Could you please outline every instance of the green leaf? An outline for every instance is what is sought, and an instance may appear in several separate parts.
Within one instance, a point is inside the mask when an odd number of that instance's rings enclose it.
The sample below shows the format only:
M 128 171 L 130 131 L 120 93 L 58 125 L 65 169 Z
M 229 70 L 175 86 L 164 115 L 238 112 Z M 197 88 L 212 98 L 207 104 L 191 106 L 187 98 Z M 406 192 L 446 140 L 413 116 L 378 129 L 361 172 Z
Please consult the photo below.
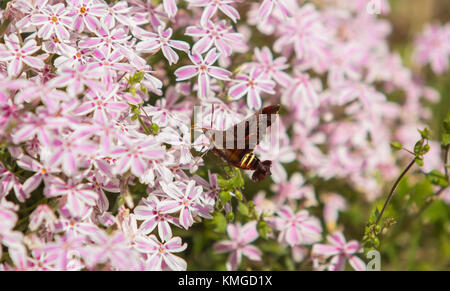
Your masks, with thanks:
M 420 155 L 422 151 L 422 145 L 423 141 L 421 140 L 417 142 L 416 143 L 414 147 L 414 152 L 416 155 Z
M 218 212 L 213 215 L 212 223 L 215 225 L 214 231 L 220 233 L 225 233 L 226 229 L 227 221 L 225 217 L 222 213 Z
M 418 166 L 422 167 L 424 164 L 423 158 L 418 156 L 418 157 L 415 158 L 415 161 Z
M 130 83 L 135 84 L 135 83 L 139 83 L 143 80 L 144 76 L 144 72 L 138 72 L 136 73 L 132 76 L 130 78 Z
M 156 123 L 152 123 L 151 128 L 152 132 L 156 135 L 159 133 L 159 129 L 160 129 L 158 125 Z
M 450 134 L 450 109 L 447 113 L 447 114 L 443 122 L 443 127 L 444 131 L 446 134 Z
M 426 139 L 427 140 L 431 138 L 431 132 L 428 128 L 424 128 L 423 130 L 418 129 L 420 130 L 418 130 L 421 135 L 422 139 Z
M 234 193 L 239 200 L 242 200 L 243 198 L 242 192 L 239 190 L 235 190 L 235 192 Z
M 238 207 L 238 209 L 239 213 L 245 217 L 248 217 L 249 215 L 249 209 L 245 203 L 241 202 L 239 202 Z
M 448 186 L 448 182 L 446 178 L 445 174 L 444 174 L 438 170 L 432 170 L 432 171 L 426 174 L 426 178 L 434 185 L 441 186 L 439 187 L 444 187 Z
M 225 204 L 229 202 L 231 200 L 232 196 L 230 192 L 228 191 L 222 191 L 219 193 L 219 197 L 222 203 Z
M 268 227 L 267 223 L 264 221 L 262 220 L 257 223 L 257 230 L 259 234 L 262 238 L 267 239 L 268 237 L 268 235 L 271 231 L 270 227 Z
M 446 146 L 450 145 L 450 133 L 445 133 L 444 135 L 443 133 L 442 139 L 442 143 L 445 147 Z
M 430 145 L 429 144 L 425 144 L 423 147 L 422 154 L 427 154 L 425 153 L 429 152 L 430 148 Z
M 401 150 L 403 147 L 401 143 L 399 142 L 394 141 L 390 143 L 391 147 L 396 150 Z

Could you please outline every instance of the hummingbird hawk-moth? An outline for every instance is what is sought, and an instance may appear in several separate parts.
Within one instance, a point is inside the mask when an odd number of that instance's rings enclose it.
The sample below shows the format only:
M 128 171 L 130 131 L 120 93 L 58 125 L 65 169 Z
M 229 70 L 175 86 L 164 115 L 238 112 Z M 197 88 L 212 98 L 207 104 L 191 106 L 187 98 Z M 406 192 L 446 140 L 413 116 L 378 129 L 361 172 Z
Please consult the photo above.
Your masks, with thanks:
M 254 170 L 252 180 L 256 182 L 260 181 L 271 175 L 270 169 L 272 162 L 268 160 L 262 161 L 254 155 L 254 150 L 264 136 L 267 130 L 273 123 L 280 108 L 279 104 L 266 107 L 244 120 L 225 130 L 218 130 L 202 128 L 203 133 L 208 137 L 212 144 L 211 151 L 215 154 L 223 159 L 230 164 L 236 167 L 247 170 Z

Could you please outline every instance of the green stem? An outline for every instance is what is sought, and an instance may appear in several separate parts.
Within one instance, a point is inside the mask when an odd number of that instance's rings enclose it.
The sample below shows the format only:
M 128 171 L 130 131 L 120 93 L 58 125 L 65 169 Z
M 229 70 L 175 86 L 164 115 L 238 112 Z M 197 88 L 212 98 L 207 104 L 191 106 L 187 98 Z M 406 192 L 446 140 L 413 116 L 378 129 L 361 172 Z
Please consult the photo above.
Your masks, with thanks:
M 0 35 L 2 38 L 11 21 L 10 19 L 6 18 L 2 24 L 1 23 L 0 30 Z
M 415 158 L 414 158 L 403 171 L 397 179 L 391 189 L 386 200 L 380 213 L 375 223 L 375 225 L 378 225 L 389 203 L 395 192 L 395 191 L 401 180 L 411 168 L 414 164 L 415 162 Z

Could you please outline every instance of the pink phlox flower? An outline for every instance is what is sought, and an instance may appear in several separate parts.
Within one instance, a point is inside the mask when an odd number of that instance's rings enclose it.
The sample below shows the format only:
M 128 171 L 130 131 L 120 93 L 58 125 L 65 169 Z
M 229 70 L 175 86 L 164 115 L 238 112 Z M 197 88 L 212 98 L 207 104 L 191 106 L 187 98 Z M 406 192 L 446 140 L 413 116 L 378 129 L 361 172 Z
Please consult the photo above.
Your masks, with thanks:
M 231 81 L 236 85 L 231 86 L 228 93 L 233 100 L 238 100 L 247 94 L 247 104 L 250 109 L 258 110 L 262 107 L 261 92 L 264 92 L 270 94 L 275 94 L 275 82 L 271 81 L 272 80 L 266 78 L 262 72 L 253 68 L 248 75 L 240 73 L 236 78 L 236 79 Z
M 342 232 L 337 231 L 327 236 L 327 239 L 330 244 L 329 245 L 323 244 L 315 244 L 312 249 L 313 257 L 316 262 L 325 259 L 330 259 L 329 263 L 326 265 L 326 269 L 334 271 L 341 271 L 345 269 L 345 264 L 347 260 L 353 268 L 358 271 L 362 271 L 366 270 L 366 265 L 363 260 L 355 255 L 362 252 L 362 247 L 358 241 L 354 240 L 347 242 Z M 317 263 L 320 265 L 321 263 Z
M 32 83 L 25 88 L 24 88 L 17 93 L 14 98 L 14 102 L 17 104 L 29 103 L 34 104 L 40 101 L 42 101 L 53 113 L 56 107 L 56 104 L 63 100 L 67 99 L 67 94 L 60 90 L 54 88 L 46 83 L 37 81 Z
M 287 163 L 293 162 L 296 158 L 296 154 L 294 149 L 290 142 L 289 138 L 283 126 L 279 120 L 276 120 L 271 126 L 262 141 L 256 146 L 255 150 L 259 153 L 260 159 L 265 160 L 271 160 L 272 164 L 271 168 L 273 180 L 278 183 L 283 181 L 287 181 L 287 173 L 282 164 Z
M 7 169 L 0 162 L 0 199 L 8 195 L 11 190 L 14 189 L 14 192 L 17 198 L 20 202 L 25 202 L 26 199 L 30 197 L 30 193 L 26 193 L 23 189 L 23 187 L 19 180 L 19 178 L 12 172 Z
M 201 98 L 205 98 L 209 97 L 210 91 L 210 76 L 217 79 L 222 80 L 228 81 L 231 74 L 228 70 L 212 65 L 216 62 L 220 55 L 215 48 L 208 52 L 204 58 L 200 55 L 195 54 L 193 55 L 189 55 L 191 62 L 192 60 L 193 65 L 188 65 L 177 69 L 174 74 L 176 75 L 178 81 L 183 81 L 198 76 L 198 96 Z
M 200 216 L 206 218 L 212 218 L 209 213 L 213 211 L 211 208 L 203 205 L 199 199 L 203 192 L 202 186 L 195 186 L 195 181 L 191 180 L 185 187 L 184 191 L 180 188 L 185 185 L 166 184 L 162 182 L 161 185 L 164 192 L 168 197 L 168 199 L 161 202 L 160 209 L 161 213 L 174 213 L 179 211 L 179 224 L 187 230 L 194 222 L 193 218 L 196 216 Z
M 278 184 L 273 185 L 272 189 L 277 195 L 274 200 L 277 205 L 282 205 L 289 201 L 303 199 L 305 200 L 305 207 L 315 206 L 318 204 L 315 193 L 314 189 L 311 185 L 305 184 L 305 180 L 300 173 L 293 173 L 289 181 L 284 181 Z
M 448 24 L 441 26 L 437 24 L 429 24 L 424 29 L 422 33 L 416 38 L 415 45 L 414 58 L 417 63 L 422 66 L 430 62 L 433 72 L 439 75 L 443 74 L 449 68 L 450 46 L 450 24 Z
M 119 179 L 109 176 L 103 175 L 101 171 L 96 171 L 90 174 L 87 178 L 92 184 L 92 189 L 98 194 L 99 198 L 97 205 L 101 213 L 106 212 L 109 208 L 109 202 L 106 196 L 105 191 L 112 193 L 120 193 L 120 183 Z
M 164 158 L 165 150 L 157 140 L 151 136 L 140 140 L 129 140 L 124 138 L 120 138 L 122 144 L 112 151 L 112 156 L 116 158 L 117 162 L 113 172 L 121 175 L 131 168 L 131 172 L 136 176 L 139 177 L 143 175 L 148 167 L 148 162 L 152 160 L 159 160 Z
M 102 76 L 101 72 L 101 68 L 99 64 L 76 64 L 74 68 L 68 67 L 62 67 L 58 72 L 57 76 L 49 81 L 49 85 L 60 88 L 67 87 L 67 91 L 69 95 L 73 97 L 80 93 L 84 90 L 85 86 L 89 87 L 92 90 L 99 89 L 103 86 L 99 81 L 99 77 Z
M 292 108 L 296 115 L 304 115 L 305 111 L 318 108 L 320 104 L 320 98 L 318 94 L 318 87 L 320 87 L 319 81 L 315 79 L 311 79 L 307 73 L 300 72 L 296 72 L 291 81 L 284 92 L 281 99 L 282 103 Z
M 132 17 L 133 7 L 129 6 L 128 1 L 118 1 L 117 3 L 113 4 L 107 8 L 107 13 L 101 17 L 101 22 L 105 27 L 109 29 L 113 29 L 119 23 L 126 26 L 131 27 L 136 26 L 137 24 Z
M 73 17 L 73 24 L 74 29 L 80 33 L 84 31 L 86 27 L 89 31 L 93 32 L 100 28 L 101 24 L 99 18 L 106 16 L 107 12 L 107 6 L 101 2 L 97 2 L 93 0 L 70 0 L 68 9 L 70 9 L 69 16 Z
M 212 174 L 210 170 L 208 170 L 208 182 L 204 179 L 197 175 L 193 176 L 193 180 L 195 180 L 198 185 L 202 186 L 204 191 L 203 195 L 199 198 L 204 201 L 205 205 L 209 205 L 214 206 L 220 190 L 217 179 L 217 175 L 216 174 Z
M 56 227 L 55 232 L 68 234 L 69 233 L 76 235 L 84 235 L 88 236 L 101 230 L 95 223 L 94 225 L 93 221 L 89 217 L 92 213 L 91 209 L 88 210 L 80 216 L 76 217 L 71 215 L 69 210 L 64 207 L 58 210 L 60 215 L 57 224 L 56 222 Z
M 239 47 L 243 49 L 247 47 L 245 39 L 241 33 L 235 32 L 231 26 L 227 24 L 225 20 L 223 20 L 216 23 L 210 21 L 204 26 L 190 26 L 186 28 L 185 34 L 199 39 L 195 43 L 192 49 L 193 53 L 198 54 L 202 54 L 206 52 L 214 45 L 224 57 L 230 56 L 233 50 Z
M 72 233 L 68 233 L 67 235 L 61 236 L 55 236 L 55 241 L 47 244 L 42 247 L 40 251 L 47 256 L 47 260 L 53 264 L 57 270 L 69 270 L 71 262 L 74 258 L 87 255 L 85 244 L 87 241 L 86 236 L 80 235 L 76 235 Z
M 347 205 L 346 201 L 341 195 L 334 193 L 330 193 L 323 197 L 324 203 L 323 215 L 325 223 L 329 231 L 330 230 L 334 230 L 337 224 L 338 216 L 340 211 L 343 211 L 347 209 Z
M 327 59 L 329 55 L 328 46 L 330 39 L 329 34 L 325 28 L 321 15 L 316 9 L 314 5 L 310 3 L 307 4 L 303 5 L 299 9 L 295 11 L 293 17 L 289 18 L 280 25 L 279 29 L 281 36 L 274 42 L 274 51 L 279 52 L 286 51 L 293 47 L 298 60 L 307 60 L 315 70 L 322 73 L 327 67 Z
M 28 226 L 31 231 L 35 231 L 42 225 L 43 225 L 51 231 L 54 231 L 54 226 L 57 220 L 57 218 L 52 209 L 46 204 L 40 204 L 30 215 L 29 226 Z
M 148 254 L 148 258 L 146 261 L 147 268 L 150 270 L 165 270 L 167 269 L 177 271 L 182 271 L 186 270 L 187 266 L 186 261 L 179 257 L 172 254 L 184 251 L 187 247 L 186 243 L 182 244 L 182 241 L 180 237 L 173 237 L 164 242 L 160 242 L 153 234 L 147 237 L 143 236 L 136 238 L 136 243 L 135 247 L 139 252 Z
M 277 7 L 282 13 L 285 17 L 287 17 L 291 16 L 291 14 L 287 5 L 285 0 L 263 0 L 258 10 L 258 17 L 260 22 L 265 23 L 269 17 L 272 13 L 274 8 Z
M 56 177 L 51 174 L 58 174 L 61 170 L 57 166 L 49 164 L 48 166 L 45 166 L 41 163 L 37 161 L 26 155 L 22 155 L 17 162 L 18 166 L 28 171 L 35 172 L 35 174 L 27 179 L 23 184 L 22 190 L 29 195 L 39 186 L 42 181 L 44 181 L 45 185 L 49 185 L 54 177 Z
M 349 81 L 336 88 L 338 94 L 334 96 L 335 99 L 338 105 L 348 105 L 345 111 L 350 115 L 356 115 L 372 117 L 379 116 L 383 116 L 386 112 L 386 108 L 382 107 L 387 97 L 382 93 L 376 90 L 373 86 L 360 82 L 351 82 Z M 356 101 L 358 102 L 351 102 Z
M 43 41 L 42 46 L 42 50 L 49 54 L 53 54 L 64 55 L 67 57 L 68 53 L 67 52 L 76 50 L 76 44 L 74 40 L 76 38 L 72 37 L 68 39 L 66 39 L 60 40 L 56 35 L 52 35 L 48 39 Z M 54 67 L 50 64 L 46 64 L 46 67 Z
M 236 23 L 240 18 L 239 12 L 232 6 L 230 5 L 237 1 L 234 0 L 188 0 L 189 5 L 196 7 L 204 7 L 200 22 L 204 26 L 219 10 L 229 17 L 232 21 Z
M 71 176 L 77 173 L 80 163 L 81 165 L 80 157 L 84 157 L 91 154 L 95 153 L 97 149 L 97 145 L 87 139 L 83 132 L 73 132 L 66 136 L 58 138 L 55 137 L 52 142 L 52 150 L 51 154 L 49 158 L 49 163 L 55 166 L 61 165 L 63 170 L 66 175 Z
M 37 69 L 43 69 L 44 63 L 42 59 L 38 57 L 30 56 L 39 50 L 41 46 L 37 46 L 36 40 L 32 38 L 27 38 L 22 46 L 19 39 L 16 34 L 4 35 L 4 40 L 5 44 L 0 44 L 0 61 L 5 61 L 8 65 L 8 73 L 12 76 L 18 76 L 22 72 L 24 63 L 30 67 Z
M 133 69 L 131 65 L 125 62 L 120 62 L 125 58 L 120 49 L 116 49 L 109 47 L 105 46 L 94 50 L 92 63 L 98 63 L 103 70 L 102 79 L 107 85 L 107 86 L 111 86 L 117 78 L 117 74 L 118 72 L 122 74 L 129 72 Z
M 168 214 L 163 213 L 161 210 L 162 205 L 160 200 L 154 196 L 150 196 L 149 198 L 141 200 L 141 204 L 134 209 L 134 213 L 137 220 L 143 220 L 143 221 L 139 228 L 139 231 L 146 235 L 151 233 L 158 226 L 158 232 L 159 236 L 163 242 L 169 240 L 172 236 L 172 231 L 170 225 L 171 223 L 179 227 L 178 219 Z
M 44 194 L 49 197 L 53 197 L 62 196 L 65 200 L 65 205 L 70 214 L 74 217 L 81 217 L 86 214 L 86 208 L 89 208 L 95 206 L 98 199 L 98 195 L 92 188 L 90 184 L 84 184 L 70 178 L 67 182 L 60 179 L 55 179 L 52 184 L 45 188 Z
M 68 11 L 63 3 L 58 3 L 52 6 L 46 5 L 39 10 L 40 13 L 33 14 L 30 19 L 32 24 L 38 27 L 38 37 L 42 38 L 46 40 L 55 35 L 59 41 L 68 40 L 70 37 L 69 29 L 70 31 L 71 29 L 72 18 L 68 16 Z
M 187 164 L 193 160 L 193 157 L 191 151 L 192 146 L 191 139 L 191 135 L 190 128 L 186 125 L 182 124 L 176 129 L 169 127 L 163 128 L 158 135 L 158 139 L 162 142 L 171 145 L 171 150 L 174 150 L 178 152 L 179 156 L 178 162 L 181 164 Z
M 320 222 L 317 218 L 312 216 L 305 210 L 301 210 L 296 213 L 288 206 L 284 206 L 279 210 L 277 212 L 278 217 L 276 221 L 276 226 L 280 233 L 278 239 L 280 242 L 284 242 L 292 247 L 296 245 L 309 245 L 317 242 L 321 240 L 322 228 Z
M 9 122 L 14 119 L 18 118 L 22 111 L 23 107 L 23 105 L 17 105 L 14 103 L 12 98 L 1 92 L 0 93 L 0 127 L 3 131 L 3 127 L 4 127 L 8 126 Z M 6 128 L 5 131 L 6 133 Z
M 48 146 L 52 144 L 52 130 L 66 125 L 67 120 L 63 118 L 51 118 L 51 116 L 42 106 L 36 110 L 36 114 L 27 114 L 22 117 L 22 123 L 13 135 L 13 142 L 18 143 L 33 139 L 37 135 L 39 142 L 42 146 Z
M 347 80 L 352 80 L 356 81 L 361 79 L 364 62 L 366 57 L 364 49 L 361 49 L 359 43 L 351 42 L 346 42 L 348 43 L 336 44 L 332 51 L 329 65 L 328 70 L 328 86 L 333 87 L 343 84 Z
M 157 28 L 157 33 L 149 32 L 142 30 L 138 35 L 143 40 L 136 45 L 136 50 L 140 52 L 155 53 L 161 50 L 165 58 L 169 61 L 169 65 L 177 63 L 179 58 L 178 54 L 172 48 L 183 51 L 187 53 L 189 52 L 190 47 L 188 43 L 184 41 L 174 40 L 171 39 L 173 32 L 171 28 L 164 29 L 163 25 Z
M 11 8 L 16 9 L 22 13 L 22 18 L 17 20 L 15 25 L 20 33 L 27 32 L 31 32 L 35 31 L 35 27 L 32 23 L 31 19 L 33 15 L 40 14 L 42 13 L 42 9 L 46 9 L 51 5 L 48 5 L 48 0 L 26 1 L 14 1 L 9 4 Z
M 145 24 L 150 23 L 154 29 L 160 26 L 165 25 L 164 21 L 161 19 L 167 17 L 166 13 L 164 13 L 163 8 L 163 4 L 156 4 L 156 5 L 151 2 L 147 1 L 133 0 L 129 0 L 128 3 L 132 4 L 135 8 L 135 14 L 133 19 L 137 25 Z
M 109 121 L 116 118 L 123 112 L 130 107 L 124 102 L 115 101 L 119 87 L 112 84 L 105 88 L 90 90 L 84 95 L 84 102 L 79 105 L 73 112 L 76 115 L 85 115 L 93 113 L 93 118 L 97 123 L 107 125 L 111 122 Z
M 291 81 L 291 77 L 283 71 L 290 67 L 287 63 L 287 59 L 282 56 L 274 59 L 272 53 L 269 48 L 265 46 L 261 49 L 255 47 L 255 58 L 257 62 L 251 63 L 251 66 L 254 66 L 258 70 L 262 71 L 263 76 L 267 79 L 272 79 L 282 86 L 287 87 Z
M 218 253 L 231 252 L 227 260 L 226 266 L 228 270 L 237 270 L 241 262 L 243 255 L 253 261 L 261 261 L 262 252 L 256 247 L 250 244 L 254 241 L 259 237 L 256 227 L 256 221 L 250 221 L 243 226 L 239 223 L 235 224 L 228 224 L 227 229 L 227 233 L 231 240 L 221 241 L 214 245 L 214 251 Z
M 144 72 L 144 77 L 142 81 L 138 84 L 134 84 L 137 94 L 141 93 L 142 94 L 141 99 L 146 101 L 149 95 L 142 93 L 140 88 L 142 85 L 149 90 L 159 96 L 163 95 L 162 94 L 162 90 L 163 84 L 161 80 L 151 74 L 156 73 L 153 71 L 151 66 L 147 64 L 146 60 L 138 56 L 134 56 L 128 55 L 127 57 L 130 61 L 130 63 L 137 72 Z M 128 101 L 131 103 L 142 103 L 138 102 Z M 158 99 L 158 101 L 160 100 L 162 99 Z
M 176 127 L 178 124 L 183 123 L 190 119 L 192 108 L 192 101 L 186 100 L 179 102 L 182 96 L 177 92 L 173 86 L 172 86 L 167 89 L 164 97 L 157 100 L 154 106 L 145 106 L 144 109 L 147 113 L 158 126 L 162 128 L 170 126 L 171 127 Z
M 98 264 L 104 264 L 111 265 L 114 270 L 138 270 L 140 265 L 135 263 L 139 262 L 138 254 L 130 245 L 128 238 L 120 231 L 116 231 L 109 235 L 103 230 L 101 230 L 90 234 L 90 238 L 97 244 L 89 249 L 91 249 L 91 255 L 86 258 L 90 267 L 94 266 Z
M 116 49 L 123 48 L 131 37 L 125 31 L 122 27 L 118 28 L 109 29 L 101 28 L 94 32 L 96 36 L 92 37 L 87 37 L 79 41 L 78 46 L 81 48 L 94 48 L 101 49 L 105 47 Z
M 74 68 L 76 65 L 81 64 L 85 64 L 90 63 L 90 51 L 87 49 L 83 49 L 78 47 L 70 46 L 64 46 L 65 51 L 60 51 L 58 52 L 59 56 L 53 62 L 56 67 L 59 68 L 69 67 Z
M 176 0 L 163 0 L 163 6 L 166 13 L 169 18 L 173 18 L 176 14 L 178 9 L 177 7 Z

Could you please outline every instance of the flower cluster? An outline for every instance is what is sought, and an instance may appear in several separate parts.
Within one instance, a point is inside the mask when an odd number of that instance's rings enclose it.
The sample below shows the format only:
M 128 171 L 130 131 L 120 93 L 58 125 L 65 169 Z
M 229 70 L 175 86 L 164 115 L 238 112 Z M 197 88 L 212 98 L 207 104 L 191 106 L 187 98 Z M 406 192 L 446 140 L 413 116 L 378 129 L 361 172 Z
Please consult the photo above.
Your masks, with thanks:
M 245 256 L 251 262 L 260 262 L 265 254 L 254 245 L 260 236 L 260 225 L 265 222 L 272 231 L 268 238 L 290 248 L 295 262 L 302 261 L 310 248 L 316 269 L 343 269 L 347 258 L 354 269 L 364 269 L 364 263 L 355 256 L 361 247 L 355 240 L 347 243 L 341 232 L 334 233 L 341 212 L 346 210 L 345 194 L 316 193 L 306 176 L 322 180 L 341 179 L 360 192 L 363 199 L 372 200 L 381 194 L 383 180 L 391 180 L 399 170 L 388 143 L 393 137 L 406 145 L 414 145 L 417 130 L 431 114 L 428 110 L 416 110 L 423 99 L 437 101 L 436 92 L 416 81 L 397 55 L 388 49 L 389 23 L 367 13 L 364 5 L 351 5 L 339 0 L 329 1 L 319 9 L 312 3 L 301 4 L 293 0 L 240 1 L 234 0 L 189 0 L 181 7 L 174 1 L 127 0 L 121 1 L 89 0 L 14 0 L 0 15 L 0 257 L 3 247 L 9 253 L 8 260 L 0 260 L 0 269 L 52 270 L 184 270 L 190 266 L 182 257 L 187 245 L 176 233 L 189 232 L 193 225 L 213 218 L 218 211 L 234 211 L 231 201 L 221 201 L 220 173 L 194 174 L 203 161 L 190 150 L 199 147 L 198 140 L 191 141 L 191 121 L 194 105 L 214 105 L 216 109 L 203 111 L 202 119 L 210 120 L 214 127 L 223 129 L 268 104 L 281 103 L 282 113 L 277 136 L 279 147 L 275 152 L 270 141 L 264 139 L 255 150 L 262 159 L 272 160 L 272 193 L 261 193 L 252 198 L 258 216 L 243 224 L 230 222 L 226 229 L 230 239 L 215 243 L 214 251 L 231 252 L 226 267 L 237 270 Z M 422 64 L 430 63 L 437 74 L 447 70 L 450 51 L 448 26 L 429 27 L 417 42 L 417 60 Z M 384 93 L 395 90 L 405 93 L 402 102 L 389 101 Z M 324 204 L 324 223 L 309 210 L 320 203 Z M 441 166 L 438 148 L 428 164 L 432 168 Z M 297 164 L 296 173 L 287 173 L 286 163 Z M 327 232 L 330 245 L 321 244 Z M 324 266 L 321 257 L 332 258 Z

